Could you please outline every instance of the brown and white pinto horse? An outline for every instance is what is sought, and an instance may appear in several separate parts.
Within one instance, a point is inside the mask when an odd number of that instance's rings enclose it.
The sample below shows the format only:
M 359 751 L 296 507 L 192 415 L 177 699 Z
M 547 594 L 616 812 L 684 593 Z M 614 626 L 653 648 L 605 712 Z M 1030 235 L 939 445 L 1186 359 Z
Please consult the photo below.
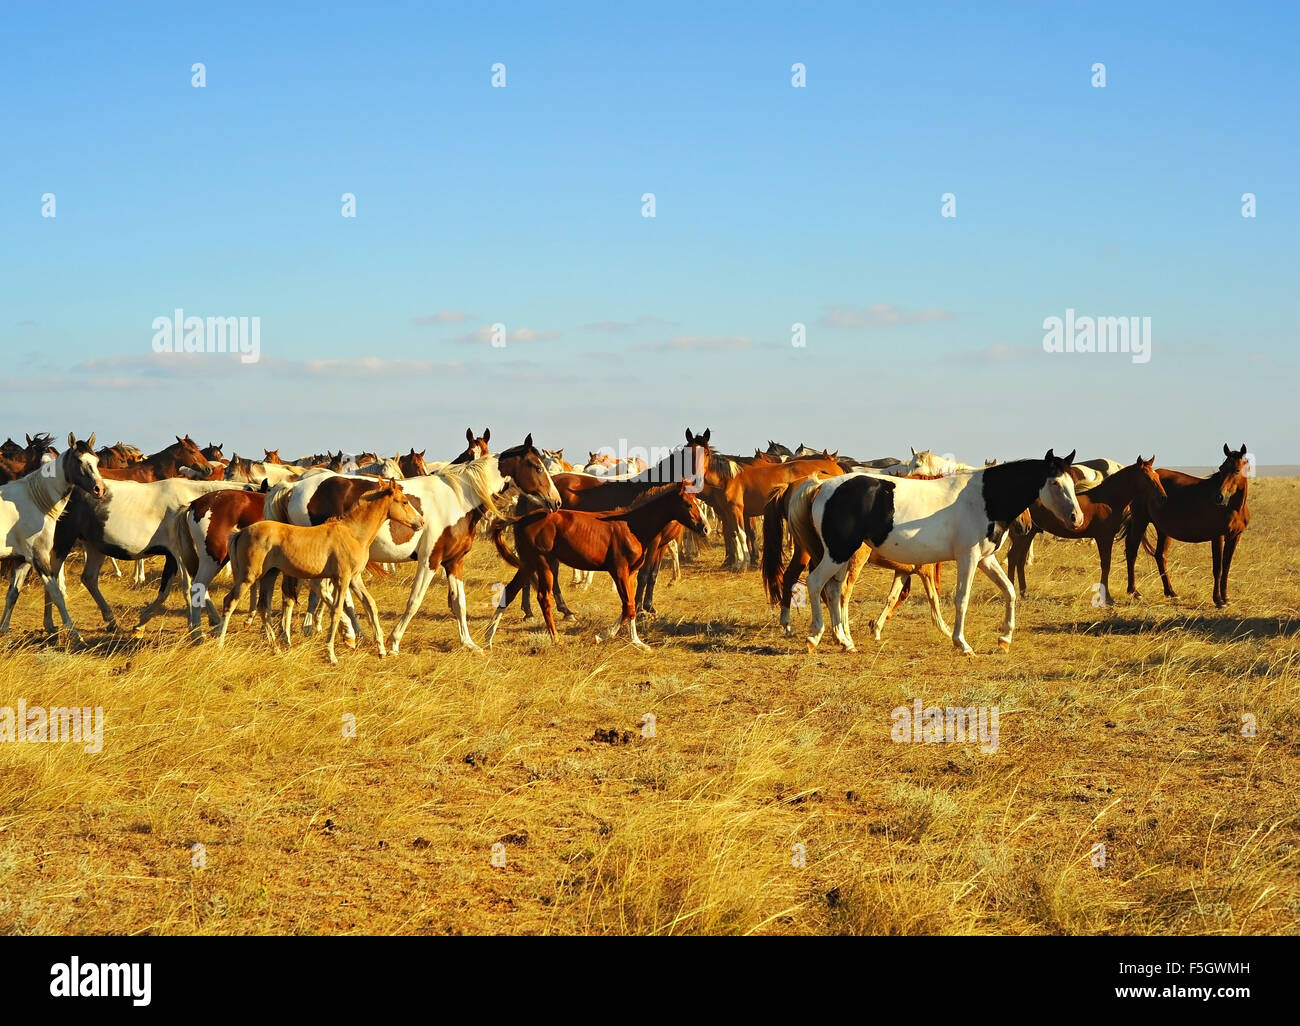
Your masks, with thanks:
M 211 627 L 219 625 L 220 619 L 213 604 L 208 601 L 213 581 L 229 560 L 229 537 L 234 530 L 247 527 L 264 519 L 266 493 L 229 489 L 202 494 L 192 502 L 177 521 L 177 540 L 175 551 L 183 568 L 190 579 L 189 621 L 192 634 L 199 638 L 202 609 L 207 605 Z
M 456 466 L 490 454 L 490 428 L 485 428 L 482 436 L 476 437 L 472 428 L 466 428 L 467 448 L 450 462 Z
M 565 509 L 552 512 L 534 511 L 513 521 L 518 556 L 510 552 L 501 539 L 507 521 L 495 523 L 490 535 L 504 560 L 533 578 L 547 629 L 555 643 L 560 644 L 552 609 L 553 564 L 559 563 L 585 570 L 608 572 L 612 577 L 621 602 L 621 616 L 604 634 L 597 632 L 596 642 L 616 636 L 624 623 L 628 623 L 632 645 L 645 651 L 650 647 L 639 639 L 636 628 L 637 611 L 630 579 L 650 554 L 652 543 L 674 520 L 703 535 L 709 531 L 687 481 L 672 483 L 654 486 L 629 509 L 602 513 Z M 498 624 L 521 585 L 518 574 L 504 591 L 484 642 L 490 649 Z
M 1235 549 L 1251 518 L 1247 503 L 1249 466 L 1245 443 L 1235 452 L 1225 443 L 1223 447 L 1225 460 L 1213 476 L 1203 479 L 1161 467 L 1156 472 L 1169 500 L 1158 508 L 1142 511 L 1135 508 L 1126 535 L 1126 556 L 1128 572 L 1128 594 L 1138 595 L 1134 580 L 1134 568 L 1139 544 L 1155 557 L 1166 597 L 1176 597 L 1167 572 L 1165 557 L 1170 539 L 1191 542 L 1210 542 L 1212 550 L 1213 600 L 1217 608 L 1228 604 L 1228 577 Z M 1146 541 L 1145 534 L 1148 522 L 1156 527 L 1157 541 L 1154 548 Z
M 284 625 L 289 643 L 288 626 L 292 620 L 297 580 L 331 580 L 335 597 L 327 643 L 329 662 L 337 664 L 334 643 L 343 610 L 343 600 L 351 588 L 360 597 L 371 621 L 380 657 L 387 655 L 376 603 L 364 585 L 362 573 L 369 559 L 370 548 L 381 527 L 388 521 L 417 533 L 424 528 L 424 521 L 396 481 L 387 481 L 364 492 L 347 512 L 320 525 L 307 527 L 264 520 L 231 532 L 228 549 L 235 584 L 224 601 L 219 646 L 224 644 L 229 622 L 241 594 L 272 570 L 279 570 L 285 577 Z M 274 641 L 264 603 L 260 609 L 268 636 Z

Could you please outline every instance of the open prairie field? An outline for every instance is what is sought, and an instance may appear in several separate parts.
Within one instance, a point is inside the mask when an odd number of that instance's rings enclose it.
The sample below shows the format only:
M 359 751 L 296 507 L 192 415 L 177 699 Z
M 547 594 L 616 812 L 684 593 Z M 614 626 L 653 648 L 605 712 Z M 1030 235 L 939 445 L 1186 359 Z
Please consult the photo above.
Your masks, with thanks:
M 0 744 L 0 933 L 326 933 L 1219 934 L 1300 932 L 1300 479 L 1253 481 L 1251 522 L 1233 568 L 1231 607 L 1212 606 L 1208 546 L 1173 545 L 1171 570 L 1180 598 L 1163 599 L 1151 556 L 1139 555 L 1141 600 L 1123 597 L 1123 563 L 1112 570 L 1115 610 L 1093 608 L 1094 546 L 1039 539 L 1011 653 L 993 655 L 1002 604 L 986 579 L 977 580 L 966 634 L 980 655 L 965 662 L 932 627 L 918 586 L 875 646 L 868 628 L 890 583 L 887 573 L 867 571 L 853 599 L 858 654 L 804 648 L 808 609 L 795 610 L 796 636 L 783 636 L 754 573 L 722 573 L 718 546 L 658 590 L 659 617 L 642 630 L 654 653 L 591 640 L 617 609 L 607 576 L 567 596 L 581 618 L 563 623 L 561 648 L 512 610 L 488 656 L 460 651 L 441 589 L 433 587 L 398 656 L 381 661 L 366 644 L 329 667 L 318 635 L 278 655 L 240 618 L 225 650 L 186 642 L 180 596 L 141 640 L 108 637 L 72 567 L 71 609 L 91 648 L 74 654 L 41 638 L 39 588 L 26 587 L 0 662 L 0 706 L 94 706 L 105 711 L 102 752 L 74 743 Z M 893 709 L 923 706 L 997 708 L 998 742 L 895 743 Z M 478 543 L 468 573 L 472 632 L 481 639 L 491 611 L 492 584 L 509 576 L 488 542 Z M 157 559 L 146 591 L 106 579 L 106 595 L 128 625 L 156 586 Z M 411 569 L 373 586 L 387 628 L 405 603 Z M 943 580 L 949 620 L 953 574 Z

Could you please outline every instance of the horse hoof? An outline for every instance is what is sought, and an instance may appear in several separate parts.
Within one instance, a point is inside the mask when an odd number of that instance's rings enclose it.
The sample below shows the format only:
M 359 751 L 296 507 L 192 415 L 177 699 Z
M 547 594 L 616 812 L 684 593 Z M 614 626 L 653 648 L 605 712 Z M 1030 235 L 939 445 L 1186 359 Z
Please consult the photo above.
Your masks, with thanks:
M 972 660 L 976 657 L 974 651 L 965 651 L 960 654 L 966 659 Z
M 1011 642 L 1004 639 L 999 639 L 997 644 L 1000 651 L 1007 652 L 1011 649 Z
M 815 642 L 810 639 L 807 642 L 806 650 L 808 654 L 815 653 L 817 646 L 816 642 Z

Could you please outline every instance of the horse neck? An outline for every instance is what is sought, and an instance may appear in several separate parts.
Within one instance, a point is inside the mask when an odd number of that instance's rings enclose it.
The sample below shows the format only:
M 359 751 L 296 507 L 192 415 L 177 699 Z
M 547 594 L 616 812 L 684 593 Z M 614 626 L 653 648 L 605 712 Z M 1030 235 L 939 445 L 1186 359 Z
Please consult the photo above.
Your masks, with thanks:
M 376 536 L 384 521 L 388 516 L 392 500 L 391 495 L 370 500 L 361 497 L 340 521 L 352 536 L 360 541 L 368 543 Z
M 51 461 L 55 467 L 54 473 L 48 476 L 39 469 L 21 478 L 27 485 L 28 495 L 45 516 L 62 507 L 70 496 L 73 486 L 64 472 L 62 455 Z
M 1096 485 L 1081 492 L 1076 491 L 1076 498 L 1081 506 L 1103 502 L 1115 507 L 1123 506 L 1136 501 L 1139 496 L 1141 471 L 1136 465 L 1130 465 L 1105 478 Z
M 636 537 L 644 543 L 661 531 L 677 517 L 669 507 L 671 498 L 676 492 L 671 491 L 660 497 L 628 511 L 623 518 Z

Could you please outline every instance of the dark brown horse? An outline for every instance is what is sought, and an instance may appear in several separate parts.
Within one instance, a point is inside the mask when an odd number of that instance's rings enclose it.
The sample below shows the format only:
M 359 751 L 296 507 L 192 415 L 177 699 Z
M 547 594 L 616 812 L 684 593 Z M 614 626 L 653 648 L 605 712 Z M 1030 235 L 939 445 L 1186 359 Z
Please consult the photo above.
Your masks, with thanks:
M 39 434 L 34 437 L 26 435 L 26 447 L 20 446 L 9 438 L 0 449 L 0 483 L 6 483 L 17 479 L 38 469 L 49 457 L 58 455 L 58 450 L 52 446 L 52 436 L 48 434 Z
M 1100 601 L 1099 605 L 1113 605 L 1109 590 L 1109 576 L 1114 538 L 1130 519 L 1132 506 L 1148 512 L 1158 510 L 1166 503 L 1166 494 L 1157 471 L 1153 468 L 1154 458 L 1143 460 L 1139 454 L 1135 463 L 1111 475 L 1091 489 L 1076 492 L 1077 501 L 1084 518 L 1083 526 L 1071 528 L 1037 501 L 1013 524 L 1007 561 L 1009 577 L 1014 581 L 1018 578 L 1021 597 L 1027 595 L 1025 568 L 1028 553 L 1036 534 L 1043 531 L 1064 538 L 1090 538 L 1096 540 L 1100 561 Z
M 600 513 L 563 509 L 553 512 L 533 511 L 513 521 L 518 556 L 511 553 L 502 540 L 506 520 L 493 525 L 492 538 L 502 558 L 521 572 L 507 585 L 485 639 L 489 648 L 501 618 L 522 585 L 521 576 L 533 578 L 548 631 L 559 642 L 550 597 L 557 563 L 584 570 L 609 572 L 614 581 L 622 605 L 620 617 L 598 641 L 614 637 L 627 622 L 633 646 L 649 649 L 638 637 L 636 627 L 637 610 L 631 586 L 631 576 L 645 561 L 655 540 L 670 522 L 678 522 L 705 536 L 709 529 L 687 481 L 652 486 L 630 509 Z
M 1211 478 L 1200 478 L 1160 467 L 1157 472 L 1168 500 L 1161 508 L 1145 513 L 1135 508 L 1126 535 L 1126 552 L 1129 594 L 1138 595 L 1134 580 L 1134 568 L 1139 544 L 1155 557 L 1166 597 L 1176 597 L 1167 572 L 1165 557 L 1170 539 L 1189 542 L 1210 542 L 1212 547 L 1213 599 L 1217 608 L 1228 604 L 1228 580 L 1231 562 L 1241 535 L 1249 524 L 1250 515 L 1247 503 L 1249 463 L 1245 444 L 1236 452 L 1224 443 L 1225 460 Z M 1154 549 L 1146 540 L 1145 533 L 1148 522 L 1156 527 L 1157 539 Z
M 472 428 L 467 428 L 466 432 L 467 448 L 450 462 L 459 465 L 489 454 L 490 429 L 485 428 L 482 436 L 476 437 Z
M 418 453 L 412 448 L 408 454 L 398 456 L 397 460 L 404 478 L 429 475 L 430 471 L 425 460 L 426 450 L 422 450 Z

